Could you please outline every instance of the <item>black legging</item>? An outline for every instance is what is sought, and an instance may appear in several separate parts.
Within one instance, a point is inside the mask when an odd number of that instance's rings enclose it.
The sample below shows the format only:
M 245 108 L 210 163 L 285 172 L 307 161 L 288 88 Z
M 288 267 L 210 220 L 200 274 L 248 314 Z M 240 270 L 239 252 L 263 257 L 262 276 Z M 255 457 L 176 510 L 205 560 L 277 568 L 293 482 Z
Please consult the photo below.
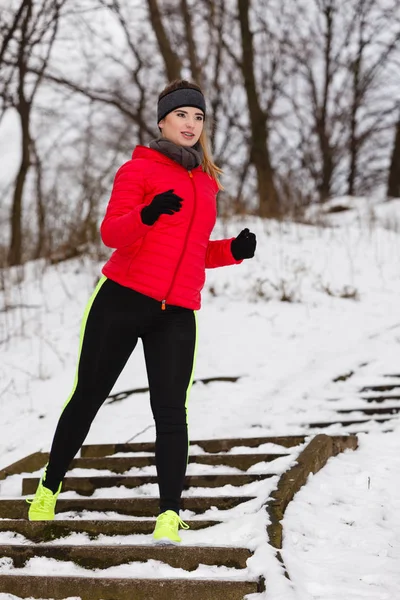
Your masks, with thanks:
M 188 395 L 193 378 L 196 347 L 196 317 L 193 310 L 167 304 L 166 310 L 161 310 L 161 302 L 118 284 L 106 278 L 102 278 L 90 300 L 82 325 L 80 358 L 73 392 L 66 403 L 57 426 L 52 446 L 44 484 L 55 492 L 64 477 L 72 460 L 84 442 L 96 413 L 108 396 L 140 337 L 143 343 L 150 394 L 150 401 L 156 427 L 156 439 L 155 454 L 160 496 L 160 512 L 171 509 L 179 513 L 181 496 L 188 459 L 188 440 L 186 406 Z

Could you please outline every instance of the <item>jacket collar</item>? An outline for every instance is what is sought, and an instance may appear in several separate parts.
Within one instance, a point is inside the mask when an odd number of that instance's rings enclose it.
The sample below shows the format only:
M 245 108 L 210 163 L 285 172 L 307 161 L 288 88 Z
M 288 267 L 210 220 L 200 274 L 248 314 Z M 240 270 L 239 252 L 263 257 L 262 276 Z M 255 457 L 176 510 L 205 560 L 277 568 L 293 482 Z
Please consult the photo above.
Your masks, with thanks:
M 142 158 L 149 160 L 166 164 L 171 165 L 175 165 L 179 167 L 184 168 L 178 162 L 162 153 L 157 150 L 141 145 L 137 145 L 134 149 L 132 155 L 132 159 Z M 202 170 L 202 166 L 200 165 L 192 169 L 195 171 Z

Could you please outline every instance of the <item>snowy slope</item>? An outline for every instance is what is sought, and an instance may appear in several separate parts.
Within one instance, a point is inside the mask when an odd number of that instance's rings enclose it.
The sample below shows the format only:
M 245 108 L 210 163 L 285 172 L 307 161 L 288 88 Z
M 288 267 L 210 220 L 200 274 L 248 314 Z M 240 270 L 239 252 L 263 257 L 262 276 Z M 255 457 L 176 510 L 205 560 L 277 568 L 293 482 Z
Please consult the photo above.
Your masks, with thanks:
M 399 356 L 400 328 L 400 237 L 396 227 L 388 227 L 385 210 L 380 204 L 375 210 L 383 216 L 372 224 L 367 211 L 356 218 L 334 216 L 333 228 L 246 219 L 217 224 L 213 239 L 234 235 L 247 225 L 258 234 L 257 257 L 240 265 L 209 272 L 199 315 L 200 337 L 195 377 L 238 376 L 238 382 L 197 383 L 192 388 L 189 410 L 190 439 L 304 433 L 314 435 L 319 429 L 309 429 L 307 423 L 334 420 L 336 407 L 354 408 L 360 386 L 390 381 L 382 375 L 400 373 Z M 397 418 L 392 424 L 393 433 L 384 433 L 388 425 L 371 423 L 360 428 L 371 433 L 360 435 L 360 449 L 331 459 L 323 471 L 312 477 L 290 506 L 285 517 L 283 556 L 292 577 L 292 584 L 286 580 L 262 534 L 246 542 L 256 551 L 248 566 L 254 574 L 264 572 L 268 581 L 267 600 L 323 600 L 394 599 L 400 591 L 400 558 L 399 503 L 396 482 L 400 467 L 396 444 L 400 426 Z M 81 316 L 102 266 L 83 258 L 47 268 L 42 262 L 26 265 L 23 283 L 16 269 L 4 277 L 4 290 L 0 298 L 0 404 L 1 414 L 0 469 L 38 449 L 48 450 L 62 405 L 69 393 L 74 378 Z M 154 440 L 154 427 L 146 392 L 103 407 L 95 421 L 85 443 Z M 114 391 L 147 386 L 142 348 L 139 344 L 116 384 Z M 223 536 L 230 544 L 243 543 L 246 537 L 246 518 L 238 531 L 224 525 Z M 5 497 L 20 493 L 17 477 L 0 483 L 0 496 Z M 262 531 L 267 519 L 262 510 L 256 513 L 250 526 Z M 346 427 L 334 426 L 323 432 L 342 433 Z M 334 379 L 351 371 L 354 375 L 334 383 Z M 391 224 L 400 212 L 394 203 Z M 186 544 L 195 532 L 184 532 Z M 5 562 L 0 568 L 6 571 L 10 568 Z

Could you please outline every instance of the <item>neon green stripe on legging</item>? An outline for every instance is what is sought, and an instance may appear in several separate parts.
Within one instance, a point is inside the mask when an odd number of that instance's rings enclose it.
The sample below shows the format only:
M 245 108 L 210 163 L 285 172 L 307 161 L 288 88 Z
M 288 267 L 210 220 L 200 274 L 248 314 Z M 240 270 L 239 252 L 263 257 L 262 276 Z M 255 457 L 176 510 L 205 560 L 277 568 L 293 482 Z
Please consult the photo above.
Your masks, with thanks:
M 78 381 L 78 374 L 79 364 L 82 348 L 86 325 L 89 313 L 93 303 L 100 289 L 107 279 L 107 276 L 102 276 L 99 281 L 86 306 L 83 317 L 81 325 L 79 345 L 78 360 L 74 382 L 72 391 L 62 407 L 62 413 L 70 401 L 76 389 Z
M 188 426 L 188 405 L 190 393 L 193 382 L 196 362 L 197 355 L 198 341 L 198 325 L 197 312 L 193 310 L 195 322 L 195 344 L 193 360 L 193 365 L 191 374 L 188 389 L 187 387 L 185 406 L 187 428 Z M 189 435 L 189 429 L 188 432 L 188 448 L 187 463 L 189 459 L 189 448 L 190 444 Z

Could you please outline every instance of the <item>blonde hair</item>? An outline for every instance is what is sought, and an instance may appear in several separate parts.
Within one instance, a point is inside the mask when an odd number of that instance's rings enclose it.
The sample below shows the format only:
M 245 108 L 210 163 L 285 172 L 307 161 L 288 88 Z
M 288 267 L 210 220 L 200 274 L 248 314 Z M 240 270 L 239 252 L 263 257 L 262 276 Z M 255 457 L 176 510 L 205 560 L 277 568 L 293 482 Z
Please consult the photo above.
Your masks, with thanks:
M 220 191 L 225 189 L 219 181 L 219 176 L 223 174 L 223 171 L 214 163 L 209 145 L 208 136 L 204 126 L 199 139 L 199 142 L 203 152 L 202 166 L 204 171 L 214 179 Z M 178 89 L 187 88 L 194 89 L 203 93 L 199 85 L 195 83 L 180 79 L 178 79 L 173 81 L 164 88 L 159 95 L 158 100 L 159 100 L 168 93 Z

